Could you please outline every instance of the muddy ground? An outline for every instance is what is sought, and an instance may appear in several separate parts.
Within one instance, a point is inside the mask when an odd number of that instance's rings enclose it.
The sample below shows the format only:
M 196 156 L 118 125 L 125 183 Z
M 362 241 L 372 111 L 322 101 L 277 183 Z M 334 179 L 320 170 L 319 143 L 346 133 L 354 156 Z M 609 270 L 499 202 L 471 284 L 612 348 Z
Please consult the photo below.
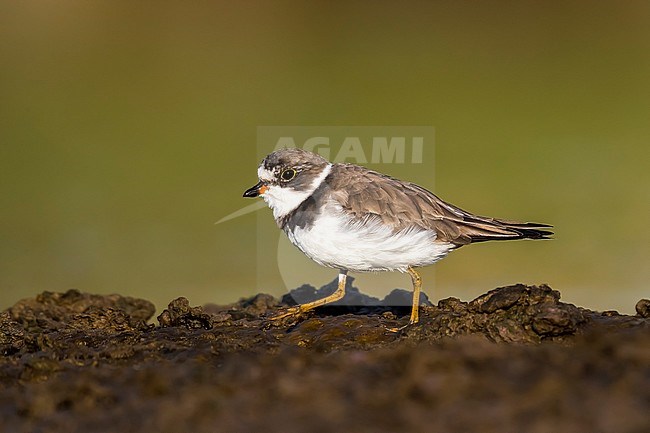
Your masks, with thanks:
M 226 306 L 191 307 L 185 298 L 176 299 L 153 321 L 154 307 L 149 301 L 116 295 L 100 296 L 73 291 L 43 294 L 19 302 L 0 315 L 0 432 L 400 432 L 650 432 L 650 300 L 637 303 L 637 316 L 595 312 L 561 302 L 559 293 L 546 286 L 514 285 L 493 290 L 468 303 L 451 298 L 421 308 L 421 322 L 395 334 L 385 329 L 406 323 L 410 308 L 385 306 L 408 303 L 409 293 L 395 290 L 383 302 L 364 296 L 351 287 L 343 305 L 323 307 L 302 316 L 277 322 L 268 319 L 299 298 L 322 296 L 334 288 L 331 284 L 318 291 L 306 285 L 280 301 L 264 294 Z

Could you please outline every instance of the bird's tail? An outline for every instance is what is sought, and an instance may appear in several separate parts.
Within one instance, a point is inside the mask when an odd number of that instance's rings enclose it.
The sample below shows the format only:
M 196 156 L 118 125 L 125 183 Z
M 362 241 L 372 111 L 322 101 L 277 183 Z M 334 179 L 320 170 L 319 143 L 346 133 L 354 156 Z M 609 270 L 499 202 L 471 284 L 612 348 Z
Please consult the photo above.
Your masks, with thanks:
M 466 232 L 472 243 L 493 240 L 535 239 L 549 239 L 554 233 L 550 230 L 553 226 L 545 224 L 528 222 L 523 223 L 519 222 L 488 218 L 475 217 L 465 219 L 464 224 L 466 228 Z

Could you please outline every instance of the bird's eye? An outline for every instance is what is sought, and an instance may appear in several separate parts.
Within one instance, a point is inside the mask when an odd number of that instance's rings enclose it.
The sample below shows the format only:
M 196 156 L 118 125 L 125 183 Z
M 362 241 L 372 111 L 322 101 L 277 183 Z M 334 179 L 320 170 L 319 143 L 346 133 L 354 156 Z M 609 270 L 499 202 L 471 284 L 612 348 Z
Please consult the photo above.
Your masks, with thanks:
M 289 181 L 295 177 L 297 173 L 298 172 L 294 169 L 289 168 L 282 171 L 280 176 L 283 181 Z

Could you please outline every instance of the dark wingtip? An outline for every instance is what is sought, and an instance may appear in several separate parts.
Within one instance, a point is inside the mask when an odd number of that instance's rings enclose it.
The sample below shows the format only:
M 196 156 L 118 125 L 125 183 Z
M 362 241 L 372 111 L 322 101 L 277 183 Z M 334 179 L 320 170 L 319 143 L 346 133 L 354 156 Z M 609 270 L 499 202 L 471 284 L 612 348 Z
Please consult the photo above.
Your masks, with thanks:
M 553 239 L 554 232 L 548 229 L 553 227 L 552 225 L 536 223 L 521 223 L 501 220 L 497 220 L 501 229 L 507 229 L 506 234 L 502 231 L 498 233 L 486 233 L 471 236 L 471 242 L 481 242 L 493 240 L 514 240 L 518 239 L 547 240 Z
M 548 231 L 539 230 L 535 230 L 535 231 L 524 232 L 523 234 L 525 239 L 553 239 L 554 232 Z
M 548 228 L 553 228 L 553 226 L 546 224 L 531 223 L 527 223 L 524 225 L 511 228 L 520 233 L 522 238 L 527 239 L 553 239 L 554 232 L 549 230 L 544 230 Z

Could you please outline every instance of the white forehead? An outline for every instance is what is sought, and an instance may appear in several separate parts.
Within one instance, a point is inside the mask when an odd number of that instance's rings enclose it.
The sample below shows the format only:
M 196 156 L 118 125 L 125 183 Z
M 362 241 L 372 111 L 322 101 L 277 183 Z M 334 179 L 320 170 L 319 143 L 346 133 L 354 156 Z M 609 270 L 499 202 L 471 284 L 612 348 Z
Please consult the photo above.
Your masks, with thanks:
M 258 178 L 262 181 L 271 182 L 275 177 L 273 172 L 264 168 L 263 164 L 258 167 Z

